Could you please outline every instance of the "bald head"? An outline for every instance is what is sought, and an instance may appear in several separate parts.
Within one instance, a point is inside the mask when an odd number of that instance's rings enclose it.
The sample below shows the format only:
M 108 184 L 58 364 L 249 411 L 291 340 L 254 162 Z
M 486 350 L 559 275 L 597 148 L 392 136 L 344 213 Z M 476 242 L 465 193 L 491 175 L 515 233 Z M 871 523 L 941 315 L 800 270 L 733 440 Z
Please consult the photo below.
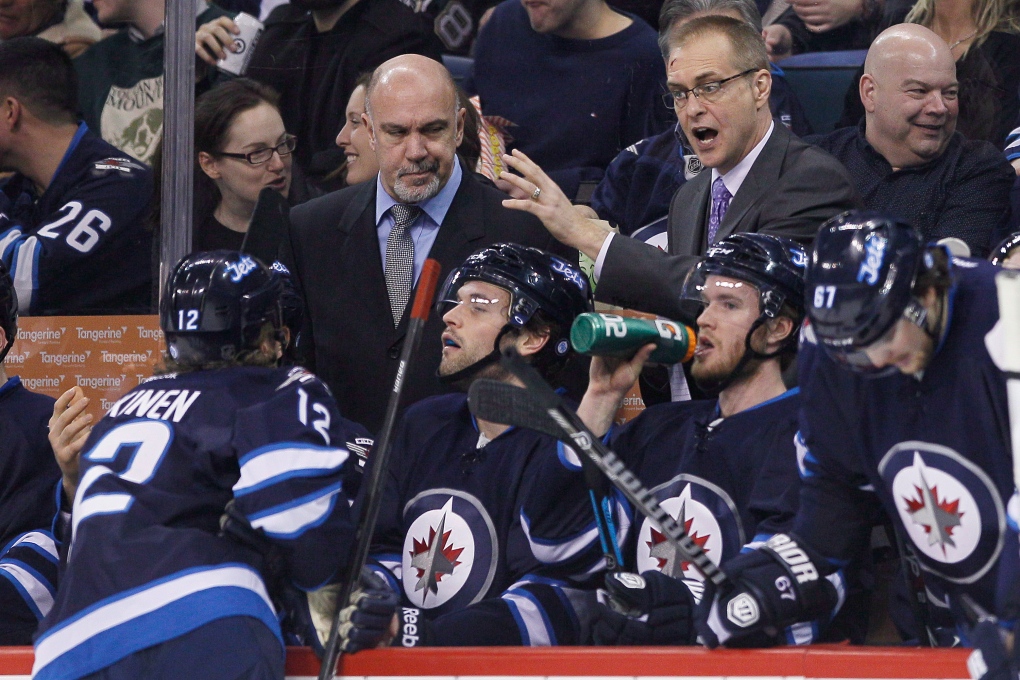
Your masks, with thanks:
M 370 142 L 378 161 L 380 182 L 388 194 L 401 203 L 419 203 L 433 197 L 442 190 L 454 171 L 456 150 L 463 138 L 465 110 L 459 107 L 456 87 L 450 74 L 441 63 L 420 55 L 408 54 L 391 59 L 377 68 L 367 88 L 363 119 L 367 126 Z
M 929 29 L 918 24 L 898 24 L 883 31 L 873 42 L 867 54 L 864 69 L 865 73 L 876 74 L 888 69 L 892 65 L 905 60 L 912 61 L 929 68 L 940 69 L 952 68 L 955 74 L 955 61 L 948 46 L 939 36 Z
M 944 152 L 955 130 L 958 111 L 958 85 L 954 60 L 948 45 L 931 30 L 916 24 L 899 24 L 884 31 L 876 38 L 868 52 L 859 91 L 866 114 L 866 139 L 896 169 L 919 165 L 935 159 Z
M 452 111 L 458 109 L 458 100 L 456 86 L 452 76 L 443 64 L 433 59 L 416 54 L 405 54 L 393 58 L 383 63 L 374 71 L 366 90 L 366 108 L 370 110 L 373 96 L 413 96 L 429 95 L 445 96 Z

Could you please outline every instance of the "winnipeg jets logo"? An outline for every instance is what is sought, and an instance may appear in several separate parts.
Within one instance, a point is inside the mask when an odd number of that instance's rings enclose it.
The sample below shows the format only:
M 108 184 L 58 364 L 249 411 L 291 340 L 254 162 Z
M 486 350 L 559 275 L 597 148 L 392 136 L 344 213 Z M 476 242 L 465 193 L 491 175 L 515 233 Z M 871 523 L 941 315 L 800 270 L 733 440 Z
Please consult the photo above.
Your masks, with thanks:
M 716 517 L 708 505 L 725 506 L 718 497 L 712 499 L 709 495 L 715 495 L 699 484 L 684 479 L 679 494 L 659 501 L 661 506 L 683 528 L 696 544 L 700 546 L 713 561 L 718 564 L 723 552 L 724 533 L 720 525 L 720 520 L 727 524 L 733 524 L 732 516 Z M 703 578 L 698 570 L 666 538 L 653 524 L 645 520 L 641 528 L 638 547 L 638 572 L 656 568 L 663 573 L 675 578 L 691 579 L 700 582 Z M 731 527 L 731 533 L 737 533 L 735 527 Z M 729 515 L 728 511 L 723 511 L 722 515 Z M 679 485 L 673 484 L 674 489 Z
M 1002 548 L 1005 520 L 1002 500 L 990 477 L 978 466 L 949 447 L 920 441 L 907 441 L 892 447 L 879 464 L 879 469 L 897 510 L 905 532 L 917 549 L 922 568 L 956 583 L 971 583 L 982 577 L 995 562 Z
M 449 504 L 444 509 L 437 528 L 429 527 L 428 540 L 413 539 L 413 547 L 411 551 L 411 567 L 415 570 L 418 580 L 415 586 L 415 591 L 425 590 L 422 596 L 423 602 L 428 598 L 429 593 L 437 594 L 439 582 L 446 576 L 453 574 L 455 568 L 461 564 L 457 559 L 463 551 L 463 547 L 455 548 L 448 543 L 452 532 L 445 529 Z
M 401 577 L 404 593 L 414 606 L 436 611 L 438 615 L 462 608 L 485 596 L 494 576 L 498 554 L 494 527 L 484 507 L 475 497 L 458 490 L 439 488 L 426 490 L 408 502 L 404 510 L 407 526 L 401 556 Z
M 649 555 L 656 560 L 660 571 L 665 574 L 675 578 L 681 578 L 690 566 L 690 562 L 682 559 L 680 552 L 674 545 L 667 540 L 666 536 L 653 527 L 650 527 L 651 539 L 645 542 L 649 549 Z M 679 513 L 674 519 L 691 538 L 694 543 L 705 550 L 708 555 L 711 549 L 704 548 L 709 540 L 710 534 L 700 535 L 693 527 L 695 517 L 687 518 L 686 507 L 690 499 L 690 489 L 689 484 L 681 498 L 681 505 Z
M 952 535 L 954 529 L 960 526 L 963 513 L 959 511 L 959 499 L 951 501 L 939 498 L 937 486 L 929 484 L 925 478 L 924 467 L 919 454 L 915 454 L 915 466 L 921 485 L 915 485 L 916 497 L 902 499 L 906 505 L 906 509 L 915 523 L 921 526 L 928 535 L 928 546 L 940 546 L 945 556 L 947 547 L 956 548 Z
M 553 258 L 553 262 L 552 269 L 561 274 L 569 281 L 583 291 L 585 288 L 585 283 L 584 278 L 581 273 L 565 262 L 557 258 Z

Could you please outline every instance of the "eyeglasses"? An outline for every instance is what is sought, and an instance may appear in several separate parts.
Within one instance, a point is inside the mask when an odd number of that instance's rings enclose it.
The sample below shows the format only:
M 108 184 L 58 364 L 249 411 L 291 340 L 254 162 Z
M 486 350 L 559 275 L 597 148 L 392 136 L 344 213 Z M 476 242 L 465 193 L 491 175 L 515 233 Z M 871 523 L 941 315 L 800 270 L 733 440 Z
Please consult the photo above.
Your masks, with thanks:
M 215 155 L 219 156 L 238 159 L 247 161 L 250 165 L 259 165 L 267 162 L 272 158 L 274 151 L 281 157 L 290 155 L 296 149 L 297 141 L 297 136 L 287 134 L 280 144 L 274 147 L 269 147 L 257 150 L 246 154 L 236 153 L 220 152 Z
M 662 95 L 663 104 L 669 109 L 681 110 L 686 107 L 690 94 L 703 101 L 710 103 L 716 102 L 726 83 L 746 75 L 762 70 L 758 68 L 751 68 L 728 78 L 703 84 L 690 89 L 666 93 Z

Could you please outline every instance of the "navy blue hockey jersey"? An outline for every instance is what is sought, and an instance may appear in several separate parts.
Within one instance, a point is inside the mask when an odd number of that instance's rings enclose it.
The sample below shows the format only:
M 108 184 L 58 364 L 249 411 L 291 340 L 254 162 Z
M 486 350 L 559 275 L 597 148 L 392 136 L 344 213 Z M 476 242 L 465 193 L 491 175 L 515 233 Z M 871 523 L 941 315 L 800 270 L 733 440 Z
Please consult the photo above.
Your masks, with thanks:
M 611 447 L 653 493 L 662 506 L 717 565 L 737 556 L 747 543 L 765 540 L 771 535 L 788 529 L 797 508 L 798 475 L 794 442 L 800 398 L 797 390 L 791 390 L 776 398 L 722 420 L 714 399 L 663 404 L 651 407 L 612 436 Z M 702 576 L 693 565 L 683 560 L 648 519 L 639 517 L 625 545 L 625 566 L 638 573 L 653 569 L 683 580 L 698 598 L 704 589 Z
M 302 369 L 237 367 L 152 378 L 117 401 L 90 436 L 81 459 L 81 481 L 73 504 L 72 535 L 56 601 L 36 640 L 35 678 L 77 678 L 93 673 L 139 650 L 179 637 L 215 619 L 241 615 L 260 621 L 279 638 L 277 614 L 260 570 L 263 556 L 218 533 L 220 517 L 229 501 L 279 547 L 290 582 L 308 590 L 332 581 L 354 532 L 342 483 L 348 453 L 335 404 L 322 382 Z
M 995 583 L 1006 534 L 1005 502 L 1013 492 L 1004 374 L 994 365 L 986 343 L 994 342 L 998 311 L 993 266 L 983 261 L 952 258 L 954 284 L 949 293 L 948 328 L 922 376 L 895 375 L 876 379 L 857 375 L 833 362 L 815 342 L 809 325 L 804 328 L 799 361 L 800 381 L 804 397 L 799 448 L 803 478 L 799 511 L 793 528 L 802 540 L 834 562 L 842 563 L 865 550 L 870 527 L 867 517 L 877 500 L 919 556 L 932 603 L 951 608 L 960 622 L 958 594 L 966 593 L 989 611 L 996 611 Z
M 45 529 L 17 535 L 0 553 L 0 630 L 0 645 L 30 645 L 39 623 L 52 607 L 56 590 L 58 571 L 58 547 L 51 533 Z
M 49 530 L 53 524 L 61 475 L 47 437 L 54 400 L 50 397 L 30 392 L 15 375 L 0 387 L 0 545 L 6 545 L 23 532 L 39 529 Z
M 559 455 L 556 440 L 532 431 L 512 428 L 478 449 L 479 434 L 463 393 L 432 397 L 409 408 L 397 428 L 382 506 L 373 541 L 373 557 L 390 571 L 384 572 L 394 589 L 433 622 L 437 645 L 548 645 L 577 643 L 582 635 L 580 627 L 591 592 L 579 592 L 571 578 L 600 570 L 604 564 L 591 504 L 580 468 Z
M 0 185 L 0 256 L 9 268 L 18 296 L 22 315 L 76 315 L 98 313 L 149 313 L 151 291 L 150 252 L 151 232 L 146 225 L 153 189 L 152 174 L 148 167 L 124 154 L 92 133 L 82 124 L 45 192 L 38 197 L 30 179 L 18 174 Z

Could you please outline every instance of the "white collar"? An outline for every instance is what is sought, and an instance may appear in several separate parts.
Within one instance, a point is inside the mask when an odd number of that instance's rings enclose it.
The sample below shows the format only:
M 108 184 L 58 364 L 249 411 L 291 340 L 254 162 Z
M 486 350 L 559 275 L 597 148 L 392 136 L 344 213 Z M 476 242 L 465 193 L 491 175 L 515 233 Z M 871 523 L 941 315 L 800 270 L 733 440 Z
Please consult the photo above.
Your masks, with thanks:
M 735 196 L 745 179 L 751 168 L 759 156 L 763 148 L 769 139 L 775 127 L 775 122 L 772 121 L 769 128 L 764 136 L 754 148 L 736 165 L 728 172 L 724 175 L 720 174 L 717 169 L 712 168 L 712 183 L 721 176 L 725 185 L 731 196 Z

